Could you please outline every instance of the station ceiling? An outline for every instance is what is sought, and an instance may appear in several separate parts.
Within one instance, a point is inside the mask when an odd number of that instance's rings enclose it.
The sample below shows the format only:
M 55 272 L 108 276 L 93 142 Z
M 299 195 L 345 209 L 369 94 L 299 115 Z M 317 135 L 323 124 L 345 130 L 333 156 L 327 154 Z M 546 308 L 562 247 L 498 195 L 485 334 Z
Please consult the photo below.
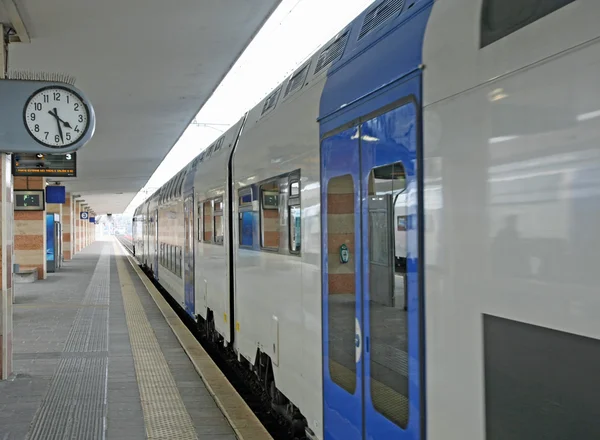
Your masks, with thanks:
M 94 138 L 78 152 L 78 178 L 60 179 L 72 194 L 79 194 L 96 213 L 122 212 L 137 193 L 141 189 L 281 0 L 0 0 L 0 21 L 15 29 L 14 42 L 9 45 L 8 69 L 12 70 L 69 74 L 76 78 L 75 85 L 89 97 L 96 111 L 97 123 Z

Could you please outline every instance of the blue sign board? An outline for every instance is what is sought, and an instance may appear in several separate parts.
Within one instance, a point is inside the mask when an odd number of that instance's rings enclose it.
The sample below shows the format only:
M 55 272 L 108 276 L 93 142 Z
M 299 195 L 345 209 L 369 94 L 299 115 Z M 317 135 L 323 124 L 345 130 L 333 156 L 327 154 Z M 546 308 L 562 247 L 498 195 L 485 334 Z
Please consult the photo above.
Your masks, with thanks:
M 90 217 L 89 220 L 89 222 L 95 224 L 95 217 Z
M 83 220 L 88 220 L 89 216 L 89 213 L 87 212 L 80 212 L 80 219 Z

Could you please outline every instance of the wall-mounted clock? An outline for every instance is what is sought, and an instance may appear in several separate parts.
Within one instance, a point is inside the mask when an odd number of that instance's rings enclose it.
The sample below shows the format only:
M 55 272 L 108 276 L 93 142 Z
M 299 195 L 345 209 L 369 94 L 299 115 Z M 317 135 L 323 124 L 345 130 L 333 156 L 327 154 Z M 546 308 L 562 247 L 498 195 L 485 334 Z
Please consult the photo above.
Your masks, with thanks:
M 90 127 L 90 110 L 81 97 L 71 89 L 60 85 L 53 85 L 36 90 L 26 101 L 23 111 L 23 115 L 25 126 L 31 137 L 39 143 L 50 148 L 60 149 L 67 148 L 75 144 L 86 134 Z

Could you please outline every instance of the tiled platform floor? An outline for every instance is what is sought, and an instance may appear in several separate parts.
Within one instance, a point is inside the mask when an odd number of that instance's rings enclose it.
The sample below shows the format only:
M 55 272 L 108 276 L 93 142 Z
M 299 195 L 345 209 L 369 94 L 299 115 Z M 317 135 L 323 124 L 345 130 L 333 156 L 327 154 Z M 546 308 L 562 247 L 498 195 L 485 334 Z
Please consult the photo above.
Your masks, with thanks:
M 0 440 L 43 439 L 97 439 L 192 438 L 222 440 L 232 440 L 236 438 L 230 425 L 219 409 L 145 287 L 124 257 L 116 255 L 113 241 L 95 242 L 65 265 L 61 271 L 33 284 L 15 285 L 14 342 L 15 375 L 10 381 L 0 382 Z M 171 388 L 166 398 L 156 399 L 142 406 L 139 383 L 151 384 L 157 378 L 155 370 L 139 370 L 144 363 L 156 364 L 157 355 L 163 366 L 162 377 L 170 377 Z M 136 356 L 132 351 L 132 334 L 140 329 L 132 330 L 132 318 L 146 329 L 151 328 L 153 335 L 148 335 L 160 349 L 153 354 L 141 343 L 137 343 Z M 126 319 L 124 297 L 128 304 L 141 304 L 144 309 L 128 310 Z M 157 383 L 151 392 L 160 394 L 163 385 Z M 178 432 L 172 432 L 180 423 L 167 422 L 173 419 L 183 420 Z

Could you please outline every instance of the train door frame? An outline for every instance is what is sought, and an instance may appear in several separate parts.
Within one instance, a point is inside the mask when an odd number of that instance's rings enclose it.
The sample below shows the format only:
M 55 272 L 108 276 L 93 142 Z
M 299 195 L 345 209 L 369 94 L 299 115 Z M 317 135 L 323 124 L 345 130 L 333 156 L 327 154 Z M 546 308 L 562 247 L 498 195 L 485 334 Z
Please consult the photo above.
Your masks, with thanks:
M 423 237 L 422 119 L 422 110 L 419 100 L 422 79 L 419 71 L 382 89 L 329 117 L 328 125 L 333 126 L 336 120 L 343 121 L 338 127 L 323 134 L 321 141 L 322 265 L 323 403 L 325 431 L 325 439 L 396 438 L 400 439 L 419 440 L 425 438 L 425 365 Z M 370 171 L 376 167 L 375 156 L 365 162 L 363 154 L 371 154 L 365 149 L 362 132 L 365 123 L 407 106 L 413 106 L 414 151 L 404 159 L 412 161 L 412 175 L 407 180 L 414 203 L 406 218 L 411 220 L 406 232 L 410 238 L 409 253 L 407 260 L 409 304 L 407 314 L 409 343 L 406 356 L 408 364 L 409 414 L 406 429 L 384 417 L 376 410 L 371 399 L 370 366 L 371 353 L 369 346 L 370 340 L 369 315 L 369 260 L 368 225 L 369 218 L 368 197 L 368 180 Z M 326 168 L 330 164 L 338 168 L 343 161 L 354 181 L 355 224 L 354 231 L 356 259 L 355 263 L 356 331 L 354 336 L 356 349 L 356 390 L 351 395 L 331 379 L 329 348 L 329 258 L 339 258 L 331 253 L 327 226 L 328 218 L 328 182 L 337 175 Z M 335 146 L 329 146 L 328 142 L 332 137 L 355 130 L 356 146 L 358 157 L 349 158 L 348 145 L 338 151 L 339 156 L 335 158 Z M 352 399 L 356 407 L 351 408 Z M 364 166 L 372 166 L 368 171 Z

